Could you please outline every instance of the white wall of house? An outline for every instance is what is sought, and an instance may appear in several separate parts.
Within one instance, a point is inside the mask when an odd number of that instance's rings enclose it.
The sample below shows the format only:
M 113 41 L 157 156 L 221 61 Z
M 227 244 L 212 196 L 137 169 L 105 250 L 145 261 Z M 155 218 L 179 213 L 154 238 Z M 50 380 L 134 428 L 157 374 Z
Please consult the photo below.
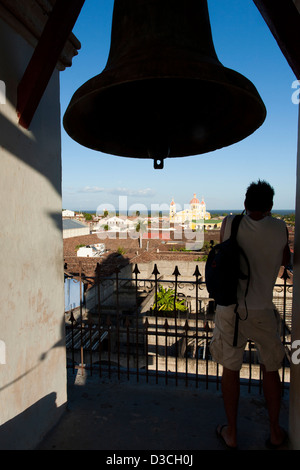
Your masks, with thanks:
M 57 421 L 66 405 L 66 357 L 64 345 L 64 294 L 61 183 L 61 144 L 59 88 L 59 73 L 56 69 L 53 75 L 28 131 L 19 126 L 16 113 L 17 88 L 34 50 L 17 32 L 0 19 L 0 78 L 6 84 L 6 104 L 0 104 L 0 173 L 1 225 L 0 302 L 1 309 L 0 324 L 0 342 L 5 345 L 5 361 L 0 361 L 0 449 L 32 449 Z
M 64 239 L 81 236 L 89 235 L 90 233 L 90 229 L 87 225 L 86 227 L 70 229 L 67 229 L 63 230 L 63 237 Z
M 105 245 L 103 244 L 96 244 L 92 245 L 81 247 L 77 250 L 77 257 L 100 257 L 104 252 L 105 254 Z
M 65 217 L 73 217 L 75 216 L 75 212 L 70 210 L 63 210 L 62 212 L 62 216 Z

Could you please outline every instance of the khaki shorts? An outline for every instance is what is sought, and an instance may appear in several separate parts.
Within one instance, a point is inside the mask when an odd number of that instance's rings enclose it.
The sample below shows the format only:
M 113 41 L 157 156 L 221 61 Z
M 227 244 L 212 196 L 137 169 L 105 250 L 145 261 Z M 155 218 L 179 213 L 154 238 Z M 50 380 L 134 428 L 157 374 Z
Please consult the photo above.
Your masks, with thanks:
M 279 336 L 279 315 L 275 309 L 253 310 L 249 310 L 247 319 L 239 321 L 237 346 L 233 348 L 233 341 L 235 320 L 234 305 L 228 306 L 217 306 L 214 331 L 212 340 L 210 344 L 210 351 L 214 360 L 230 370 L 240 370 L 243 362 L 243 355 L 248 339 L 251 339 L 256 345 L 257 350 L 260 363 L 265 366 L 267 371 L 273 371 L 278 370 L 281 366 L 285 351 Z M 240 319 L 246 318 L 246 312 L 240 309 Z

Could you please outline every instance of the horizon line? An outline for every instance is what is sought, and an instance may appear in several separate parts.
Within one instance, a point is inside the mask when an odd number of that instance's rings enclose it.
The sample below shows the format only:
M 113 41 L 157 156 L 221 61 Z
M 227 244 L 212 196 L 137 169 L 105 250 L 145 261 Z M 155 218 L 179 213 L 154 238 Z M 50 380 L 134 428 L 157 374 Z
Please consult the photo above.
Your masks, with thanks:
M 241 212 L 245 209 L 211 209 L 206 212 L 224 212 L 228 213 L 235 212 Z M 71 210 L 75 212 L 96 213 L 97 213 L 97 210 L 83 209 L 61 209 L 64 210 Z M 281 213 L 285 211 L 290 212 L 295 212 L 295 211 L 294 207 L 293 209 L 272 209 L 272 214 L 279 212 Z M 127 210 L 127 211 L 116 209 L 115 213 L 130 213 L 130 212 L 134 213 L 137 211 L 131 210 L 133 211 Z M 169 213 L 169 211 L 167 210 L 155 210 L 154 213 Z M 148 213 L 152 212 L 151 209 L 147 209 L 149 210 L 144 210 L 138 211 L 142 214 L 143 213 Z M 110 212 L 112 211 L 107 211 Z

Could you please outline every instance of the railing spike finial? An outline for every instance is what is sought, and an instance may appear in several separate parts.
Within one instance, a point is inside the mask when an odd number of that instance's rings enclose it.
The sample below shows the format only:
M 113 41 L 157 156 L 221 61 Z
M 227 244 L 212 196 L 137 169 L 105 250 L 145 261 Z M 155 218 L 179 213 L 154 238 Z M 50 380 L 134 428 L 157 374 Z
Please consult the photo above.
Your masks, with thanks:
M 154 267 L 152 274 L 156 276 L 161 273 L 158 271 L 157 264 L 155 264 Z
M 99 262 L 98 262 L 95 269 L 95 272 L 97 276 L 100 276 L 101 267 Z
M 138 268 L 138 266 L 136 263 L 133 271 L 133 272 L 135 275 L 140 274 L 140 272 Z
M 201 273 L 200 273 L 198 265 L 196 265 L 195 271 L 193 275 L 197 277 L 202 277 Z
M 288 271 L 286 267 L 284 267 L 284 270 L 282 275 L 281 278 L 282 279 L 286 281 L 288 279 L 290 279 L 290 277 L 288 273 Z
M 174 270 L 173 275 L 176 277 L 181 275 L 179 271 L 178 266 L 176 265 Z
M 73 309 L 72 308 L 70 315 L 70 319 L 69 319 L 71 323 L 75 322 L 76 321 L 73 313 Z

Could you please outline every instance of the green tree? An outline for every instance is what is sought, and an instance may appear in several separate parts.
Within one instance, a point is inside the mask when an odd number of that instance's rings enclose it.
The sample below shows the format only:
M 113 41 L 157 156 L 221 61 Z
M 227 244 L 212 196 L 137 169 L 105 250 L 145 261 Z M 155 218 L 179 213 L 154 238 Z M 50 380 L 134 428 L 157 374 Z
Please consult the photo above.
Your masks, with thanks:
M 80 249 L 79 248 L 86 246 L 83 244 L 79 244 L 77 245 L 76 245 L 75 250 L 76 252 Z
M 92 214 L 88 213 L 84 213 L 84 215 L 83 213 L 85 220 L 89 221 L 87 220 L 92 220 L 93 218 Z

